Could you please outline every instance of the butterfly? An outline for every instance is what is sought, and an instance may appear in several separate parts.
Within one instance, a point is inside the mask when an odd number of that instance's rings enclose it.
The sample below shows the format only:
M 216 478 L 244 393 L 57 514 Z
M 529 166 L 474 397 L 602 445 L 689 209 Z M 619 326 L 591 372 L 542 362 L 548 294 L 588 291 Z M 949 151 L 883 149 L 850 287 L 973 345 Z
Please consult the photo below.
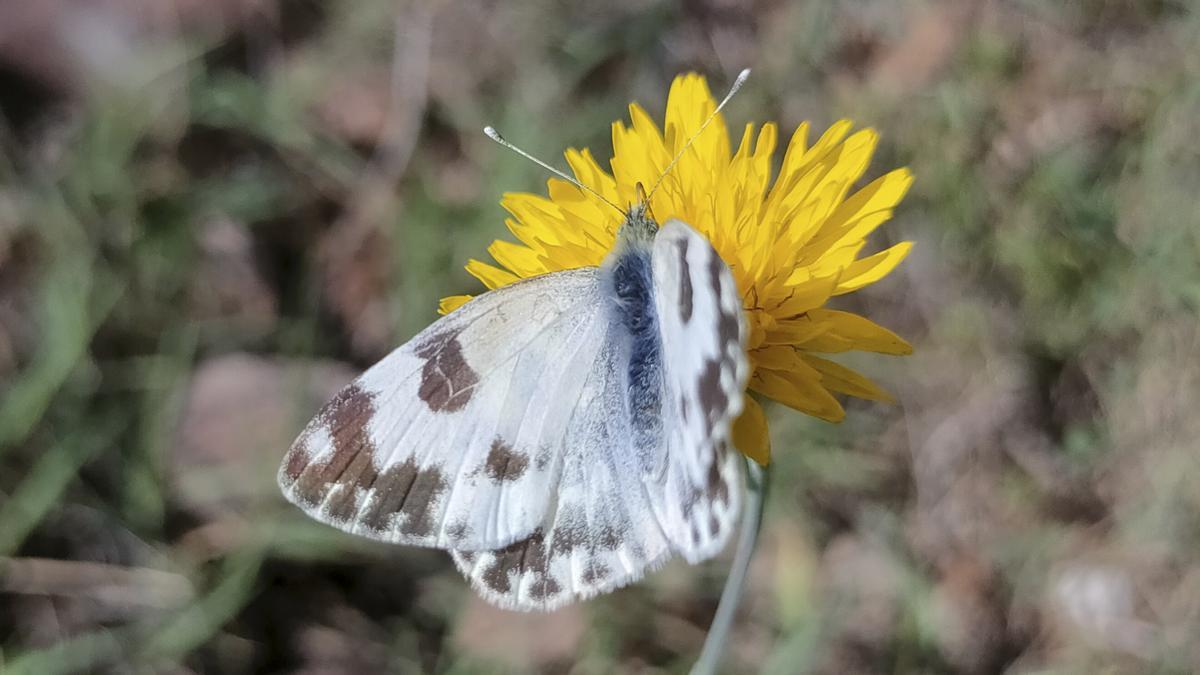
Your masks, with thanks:
M 550 610 L 628 585 L 678 555 L 695 564 L 721 551 L 731 535 L 742 499 L 742 458 L 732 444 L 732 426 L 742 408 L 749 367 L 741 297 L 730 269 L 703 235 L 679 219 L 656 223 L 643 190 L 626 212 L 613 247 L 601 265 L 543 274 L 484 293 L 438 320 L 362 374 L 324 406 L 291 446 L 277 475 L 284 495 L 314 519 L 355 534 L 387 542 L 447 550 L 472 587 L 486 600 L 512 610 Z

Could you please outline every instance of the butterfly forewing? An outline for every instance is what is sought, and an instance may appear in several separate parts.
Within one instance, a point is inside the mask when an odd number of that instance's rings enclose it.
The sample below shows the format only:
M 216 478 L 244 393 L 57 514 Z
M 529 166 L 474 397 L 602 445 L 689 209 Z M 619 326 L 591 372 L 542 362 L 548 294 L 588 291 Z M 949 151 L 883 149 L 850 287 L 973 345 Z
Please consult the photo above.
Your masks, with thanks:
M 661 227 L 653 246 L 653 268 L 657 316 L 663 343 L 664 394 L 663 398 L 665 471 L 660 483 L 664 492 L 657 511 L 673 547 L 693 562 L 708 558 L 724 547 L 735 522 L 741 496 L 740 455 L 731 447 L 732 424 L 742 409 L 745 383 L 750 371 L 745 349 L 747 334 L 740 295 L 731 271 L 705 238 L 685 223 L 673 219 Z
M 281 467 L 279 478 L 285 495 L 314 518 L 354 533 L 391 542 L 469 550 L 501 547 L 528 535 L 541 523 L 556 491 L 571 402 L 578 399 L 583 383 L 562 369 L 562 363 L 592 364 L 601 345 L 585 338 L 599 329 L 600 314 L 595 269 L 581 269 L 538 277 L 482 295 L 435 323 L 379 362 L 329 402 L 299 436 Z

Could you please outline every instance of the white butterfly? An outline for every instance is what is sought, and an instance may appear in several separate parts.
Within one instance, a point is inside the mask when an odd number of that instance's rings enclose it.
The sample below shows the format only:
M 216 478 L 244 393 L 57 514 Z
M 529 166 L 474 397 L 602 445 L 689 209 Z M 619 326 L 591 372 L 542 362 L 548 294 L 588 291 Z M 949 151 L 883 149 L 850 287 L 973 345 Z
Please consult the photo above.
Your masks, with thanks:
M 601 266 L 550 273 L 487 292 L 440 319 L 365 372 L 324 407 L 293 444 L 278 474 L 283 493 L 313 518 L 349 532 L 389 542 L 446 549 L 475 589 L 487 600 L 509 609 L 548 610 L 630 584 L 677 554 L 694 563 L 712 557 L 727 544 L 742 498 L 741 459 L 731 442 L 732 424 L 741 410 L 749 368 L 741 300 L 732 273 L 707 240 L 689 225 L 674 219 L 659 227 L 643 200 L 628 211 L 614 247 Z M 743 71 L 726 102 L 749 72 Z
M 733 527 L 741 496 L 740 459 L 730 440 L 732 422 L 740 412 L 748 368 L 740 295 L 730 271 L 705 238 L 678 219 L 659 228 L 639 205 L 631 210 L 620 232 L 618 244 L 602 266 L 546 274 L 485 293 L 439 320 L 364 373 L 325 406 L 294 443 L 278 474 L 284 494 L 312 517 L 347 531 L 383 541 L 447 549 L 480 595 L 503 607 L 548 610 L 632 583 L 677 553 L 692 563 L 707 559 L 723 548 Z

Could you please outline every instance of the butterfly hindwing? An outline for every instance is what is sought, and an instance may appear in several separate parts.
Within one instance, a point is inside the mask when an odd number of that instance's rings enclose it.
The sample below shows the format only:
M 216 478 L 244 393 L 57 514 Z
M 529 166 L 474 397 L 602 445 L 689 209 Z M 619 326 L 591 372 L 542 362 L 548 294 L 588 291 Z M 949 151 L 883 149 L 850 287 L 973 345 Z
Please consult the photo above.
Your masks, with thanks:
M 580 269 L 538 277 L 484 294 L 428 327 L 356 379 L 320 411 L 293 445 L 278 473 L 284 494 L 314 518 L 350 532 L 390 542 L 464 550 L 498 548 L 529 535 L 541 523 L 558 487 L 558 474 L 573 401 L 578 399 L 583 385 L 570 368 L 589 369 L 602 344 L 586 338 L 601 328 L 596 269 Z
M 682 221 L 672 220 L 662 226 L 653 245 L 653 271 L 658 324 L 665 349 L 663 353 L 663 401 L 665 464 L 660 482 L 663 492 L 657 512 L 673 547 L 692 563 L 708 558 L 724 547 L 734 527 L 742 490 L 740 456 L 731 444 L 732 425 L 743 406 L 744 387 L 750 371 L 745 348 L 747 334 L 740 295 L 731 271 L 704 237 Z

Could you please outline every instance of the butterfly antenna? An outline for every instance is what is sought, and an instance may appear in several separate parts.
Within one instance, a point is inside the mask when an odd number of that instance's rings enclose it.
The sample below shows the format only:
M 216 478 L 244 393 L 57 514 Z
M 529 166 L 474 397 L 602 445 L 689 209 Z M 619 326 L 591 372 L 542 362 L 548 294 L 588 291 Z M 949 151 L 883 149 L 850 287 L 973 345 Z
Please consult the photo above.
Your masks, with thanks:
M 615 209 L 624 217 L 626 210 L 617 205 L 589 186 L 524 151 L 510 142 L 502 136 L 491 126 L 485 126 L 484 132 L 489 138 L 508 149 L 527 159 L 556 176 L 565 180 L 584 191 L 588 192 Z
M 639 204 L 644 206 L 647 214 L 656 222 L 653 213 L 648 194 L 645 189 L 644 184 L 638 181 L 635 186 L 638 203 Z
M 685 143 L 660 176 L 650 191 L 647 200 L 654 194 L 663 181 L 671 172 L 686 151 L 690 148 L 693 143 L 738 91 L 749 77 L 751 70 L 747 68 L 742 70 L 734 81 L 726 95 L 713 111 L 705 120 L 700 127 Z

